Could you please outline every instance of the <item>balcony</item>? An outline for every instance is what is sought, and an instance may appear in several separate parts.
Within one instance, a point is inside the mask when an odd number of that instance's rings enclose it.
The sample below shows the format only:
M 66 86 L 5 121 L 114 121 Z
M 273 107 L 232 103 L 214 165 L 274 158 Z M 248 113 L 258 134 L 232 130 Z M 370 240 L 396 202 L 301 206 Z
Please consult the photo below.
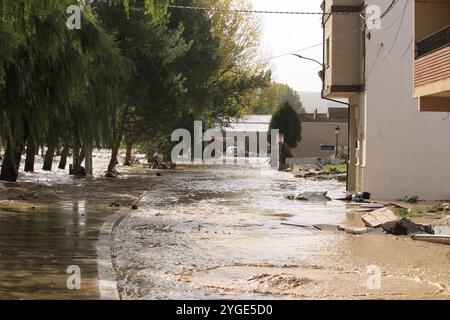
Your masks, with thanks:
M 364 39 L 362 29 L 362 19 L 357 15 L 348 14 L 344 15 L 332 14 L 338 12 L 358 13 L 364 10 L 363 1 L 359 0 L 325 0 L 322 7 L 324 13 L 322 22 L 324 35 L 324 62 L 323 85 L 323 96 L 329 98 L 348 98 L 364 90 L 363 82 L 362 65 L 363 63 L 362 58 L 364 46 Z
M 414 65 L 414 97 L 419 99 L 419 111 L 450 112 L 450 25 L 444 28 L 417 42 L 416 47 L 416 59 Z
M 416 60 L 426 55 L 436 51 L 449 45 L 450 45 L 450 26 L 447 27 L 418 42 L 417 41 L 417 45 Z
M 415 48 L 413 97 L 418 100 L 418 106 L 420 111 L 431 112 L 450 112 L 450 7 L 450 0 L 415 0 L 414 21 L 414 33 L 416 48 Z

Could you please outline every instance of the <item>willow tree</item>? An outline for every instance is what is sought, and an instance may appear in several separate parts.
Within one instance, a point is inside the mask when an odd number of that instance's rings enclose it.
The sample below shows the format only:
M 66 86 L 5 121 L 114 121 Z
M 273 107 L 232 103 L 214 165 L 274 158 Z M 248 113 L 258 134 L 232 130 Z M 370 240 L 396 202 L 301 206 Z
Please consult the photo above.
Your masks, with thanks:
M 94 16 L 86 6 L 83 11 L 83 27 L 79 30 L 70 30 L 66 28 L 66 9 L 73 1 L 53 1 L 49 0 L 33 3 L 22 1 L 12 2 L 1 0 L 2 9 L 8 3 L 17 18 L 10 19 L 2 16 L 1 20 L 11 38 L 15 39 L 13 48 L 5 48 L 4 44 L 0 45 L 2 62 L 0 89 L 0 102 L 2 127 L 0 133 L 6 145 L 0 179 L 14 182 L 17 178 L 20 158 L 28 138 L 35 144 L 47 145 L 50 150 L 59 143 L 59 136 L 71 136 L 75 145 L 83 141 L 88 143 L 99 142 L 104 134 L 103 122 L 118 104 L 117 94 L 120 84 L 125 76 L 126 62 L 115 45 L 113 39 L 97 24 Z M 111 63 L 116 67 L 111 69 Z
M 36 79 L 35 75 L 44 71 L 39 63 L 43 61 L 42 56 L 48 61 L 57 57 L 62 43 L 64 28 L 58 23 L 58 19 L 64 27 L 64 15 L 55 16 L 55 9 L 65 10 L 69 2 L 59 1 L 53 1 L 49 0 L 35 3 L 24 1 L 16 1 L 2 0 L 0 5 L 1 9 L 0 14 L 0 28 L 3 36 L 13 41 L 5 43 L 2 41 L 0 47 L 0 96 L 1 120 L 2 124 L 0 133 L 6 144 L 0 179 L 11 181 L 16 181 L 21 156 L 25 143 L 30 131 L 45 126 L 46 116 L 40 111 L 47 111 L 45 93 L 33 91 L 40 78 Z

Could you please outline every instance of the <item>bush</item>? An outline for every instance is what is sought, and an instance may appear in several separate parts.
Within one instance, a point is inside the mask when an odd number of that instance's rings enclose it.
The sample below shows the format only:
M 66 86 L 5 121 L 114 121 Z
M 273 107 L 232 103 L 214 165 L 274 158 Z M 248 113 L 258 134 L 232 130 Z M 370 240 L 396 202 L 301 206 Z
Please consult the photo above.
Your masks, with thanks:
M 274 129 L 278 129 L 280 133 L 284 135 L 284 140 L 287 145 L 291 148 L 295 148 L 301 140 L 301 124 L 299 116 L 292 106 L 288 102 L 284 102 L 280 107 L 277 112 L 273 116 L 270 125 L 270 130 Z

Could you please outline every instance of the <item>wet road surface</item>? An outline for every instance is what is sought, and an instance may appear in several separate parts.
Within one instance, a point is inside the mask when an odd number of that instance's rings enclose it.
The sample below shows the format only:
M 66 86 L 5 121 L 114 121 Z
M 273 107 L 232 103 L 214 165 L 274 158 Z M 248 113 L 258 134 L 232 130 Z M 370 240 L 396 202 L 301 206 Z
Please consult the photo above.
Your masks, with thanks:
M 285 195 L 293 195 L 306 191 L 328 191 L 331 198 L 342 197 L 346 185 L 335 181 L 313 181 L 293 178 L 289 173 L 278 172 L 262 167 L 227 167 L 187 168 L 173 172 L 165 172 L 151 191 L 140 204 L 140 210 L 134 212 L 114 233 L 113 259 L 119 280 L 119 292 L 123 299 L 186 299 L 222 298 L 341 299 L 361 299 L 448 298 L 450 278 L 450 251 L 447 246 L 415 242 L 408 238 L 383 235 L 352 236 L 341 232 L 319 231 L 282 225 L 283 222 L 299 224 L 328 224 L 361 225 L 360 214 L 352 213 L 352 209 L 341 201 L 319 202 L 299 202 L 285 199 Z M 381 286 L 370 276 L 380 274 Z

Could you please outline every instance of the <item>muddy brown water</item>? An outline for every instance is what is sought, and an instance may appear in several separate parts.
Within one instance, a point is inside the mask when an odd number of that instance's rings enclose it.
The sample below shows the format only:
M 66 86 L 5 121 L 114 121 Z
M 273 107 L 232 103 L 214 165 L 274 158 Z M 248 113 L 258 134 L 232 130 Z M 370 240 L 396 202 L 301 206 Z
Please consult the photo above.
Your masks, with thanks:
M 97 255 L 96 246 L 100 229 L 105 221 L 119 210 L 108 205 L 117 200 L 123 208 L 151 187 L 153 176 L 144 168 L 120 168 L 125 174 L 118 179 L 97 178 L 92 180 L 76 179 L 71 178 L 61 169 L 50 173 L 22 174 L 18 183 L 1 183 L 0 191 L 0 299 L 98 299 L 100 295 L 98 286 Z M 66 273 L 68 266 L 79 266 L 81 273 L 81 289 L 69 290 L 67 284 L 70 274 Z
M 351 212 L 352 208 L 340 201 L 320 202 L 297 202 L 284 199 L 286 195 L 309 191 L 328 191 L 331 198 L 342 197 L 346 185 L 335 181 L 313 181 L 293 178 L 291 174 L 274 171 L 261 166 L 245 167 L 189 167 L 165 174 L 140 204 L 140 210 L 134 212 L 114 233 L 113 258 L 119 281 L 119 291 L 123 299 L 203 299 L 207 298 L 286 299 L 449 299 L 450 277 L 450 251 L 448 246 L 413 241 L 407 237 L 396 237 L 379 234 L 355 236 L 339 232 L 322 232 L 283 225 L 283 222 L 298 224 L 330 224 L 361 225 L 360 214 Z M 373 282 L 378 272 L 380 281 Z
M 124 207 L 146 191 L 150 191 L 136 210 L 115 232 L 112 252 L 122 299 L 228 298 L 337 299 L 448 298 L 450 252 L 447 246 L 413 241 L 406 237 L 393 237 L 381 235 L 353 236 L 335 232 L 322 232 L 281 225 L 282 222 L 305 224 L 322 223 L 360 225 L 360 217 L 339 201 L 306 203 L 286 200 L 284 196 L 305 191 L 329 191 L 330 197 L 342 197 L 345 185 L 334 181 L 319 182 L 293 178 L 290 174 L 277 172 L 264 167 L 254 165 L 247 167 L 184 167 L 157 177 L 144 168 L 120 169 L 125 173 L 120 179 L 106 180 L 100 177 L 90 181 L 70 179 L 65 172 L 22 174 L 18 184 L 0 183 L 0 299 L 95 299 L 99 298 L 96 247 L 99 229 L 106 219 L 118 210 L 107 205 L 117 199 Z M 68 290 L 66 268 L 75 264 L 81 268 L 81 290 Z M 370 264 L 378 266 L 381 273 L 381 289 L 367 289 L 367 268 Z M 102 167 L 108 163 L 106 155 L 101 161 Z M 25 200 L 16 197 L 23 193 L 27 194 Z

